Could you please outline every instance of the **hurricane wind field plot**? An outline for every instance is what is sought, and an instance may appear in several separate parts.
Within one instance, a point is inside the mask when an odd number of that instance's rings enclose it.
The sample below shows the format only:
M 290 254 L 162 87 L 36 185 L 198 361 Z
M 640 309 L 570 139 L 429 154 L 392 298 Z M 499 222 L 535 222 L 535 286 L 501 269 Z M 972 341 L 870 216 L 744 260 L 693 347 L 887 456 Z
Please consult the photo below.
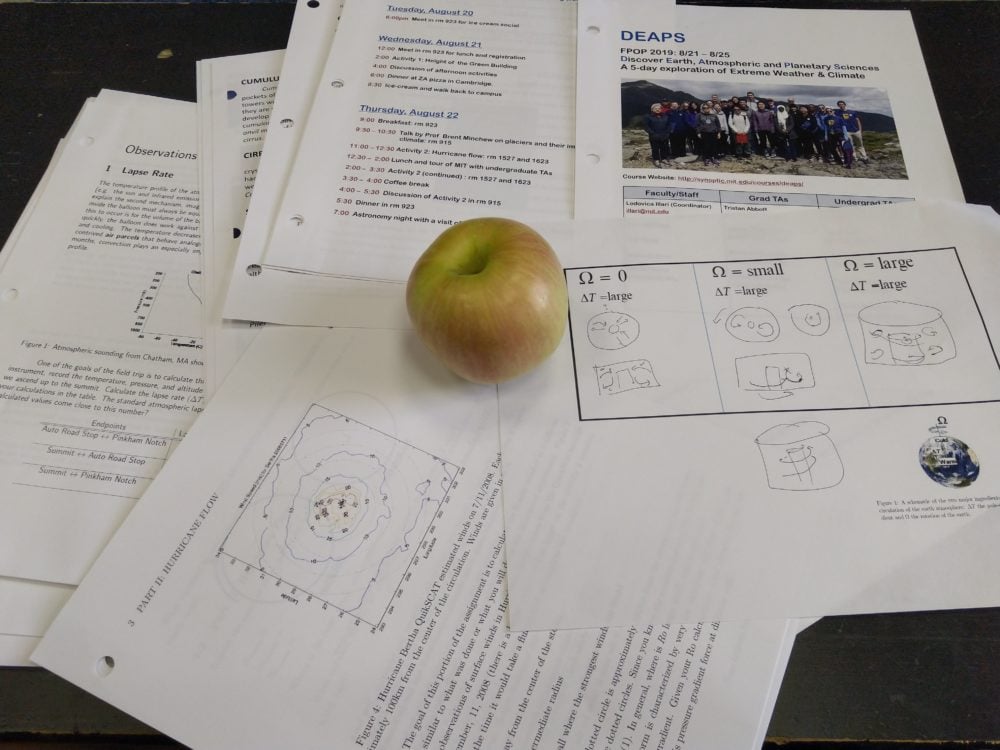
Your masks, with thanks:
M 314 403 L 291 436 L 280 457 L 260 483 L 220 548 L 222 553 L 239 560 L 368 623 L 379 623 L 426 533 L 456 480 L 461 468 L 430 453 L 334 411 Z

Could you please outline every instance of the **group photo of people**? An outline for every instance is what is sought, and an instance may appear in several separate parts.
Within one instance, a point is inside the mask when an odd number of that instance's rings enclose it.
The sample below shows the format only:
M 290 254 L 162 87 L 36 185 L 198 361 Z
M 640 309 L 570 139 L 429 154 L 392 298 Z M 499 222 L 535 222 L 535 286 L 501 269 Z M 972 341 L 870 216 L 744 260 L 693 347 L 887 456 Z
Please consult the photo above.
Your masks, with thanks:
M 621 85 L 623 167 L 643 169 L 693 169 L 774 174 L 828 175 L 906 179 L 905 165 L 887 94 L 879 88 L 769 85 L 766 91 L 749 88 L 736 94 L 714 81 L 667 81 L 627 80 Z

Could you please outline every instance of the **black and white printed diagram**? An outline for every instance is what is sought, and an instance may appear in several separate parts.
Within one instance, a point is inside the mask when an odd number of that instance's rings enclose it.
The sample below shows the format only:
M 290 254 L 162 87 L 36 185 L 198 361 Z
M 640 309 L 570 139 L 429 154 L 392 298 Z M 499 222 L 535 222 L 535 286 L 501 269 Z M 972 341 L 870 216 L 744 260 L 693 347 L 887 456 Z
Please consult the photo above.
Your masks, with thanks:
M 460 467 L 431 453 L 318 404 L 311 405 L 281 453 L 254 490 L 220 548 L 220 552 L 375 627 L 384 616 L 429 530 L 461 473 Z
M 131 331 L 144 341 L 156 341 L 179 347 L 203 348 L 204 326 L 202 315 L 202 274 L 201 270 L 159 271 L 154 272 L 150 281 L 140 293 L 133 312 L 134 316 Z

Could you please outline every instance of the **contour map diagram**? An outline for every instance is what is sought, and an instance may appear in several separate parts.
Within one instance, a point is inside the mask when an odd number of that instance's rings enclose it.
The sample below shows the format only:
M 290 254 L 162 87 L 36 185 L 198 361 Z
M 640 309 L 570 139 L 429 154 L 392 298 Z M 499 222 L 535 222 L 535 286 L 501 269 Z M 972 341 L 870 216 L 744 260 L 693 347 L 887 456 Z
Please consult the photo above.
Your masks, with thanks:
M 314 404 L 297 427 L 280 457 L 262 481 L 222 545 L 222 551 L 374 626 L 382 618 L 418 547 L 457 478 L 460 467 L 337 412 Z

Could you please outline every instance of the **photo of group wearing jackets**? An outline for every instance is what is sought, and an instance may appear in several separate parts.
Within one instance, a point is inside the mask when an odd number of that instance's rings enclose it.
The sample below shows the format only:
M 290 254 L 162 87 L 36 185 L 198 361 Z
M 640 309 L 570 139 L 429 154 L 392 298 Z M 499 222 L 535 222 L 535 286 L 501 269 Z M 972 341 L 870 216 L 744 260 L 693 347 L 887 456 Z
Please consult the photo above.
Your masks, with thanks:
M 887 93 L 878 89 L 786 85 L 766 94 L 752 90 L 733 94 L 722 89 L 716 81 L 631 81 L 622 82 L 622 123 L 623 167 L 643 169 L 712 169 L 716 171 L 831 175 L 906 179 L 905 166 Z

